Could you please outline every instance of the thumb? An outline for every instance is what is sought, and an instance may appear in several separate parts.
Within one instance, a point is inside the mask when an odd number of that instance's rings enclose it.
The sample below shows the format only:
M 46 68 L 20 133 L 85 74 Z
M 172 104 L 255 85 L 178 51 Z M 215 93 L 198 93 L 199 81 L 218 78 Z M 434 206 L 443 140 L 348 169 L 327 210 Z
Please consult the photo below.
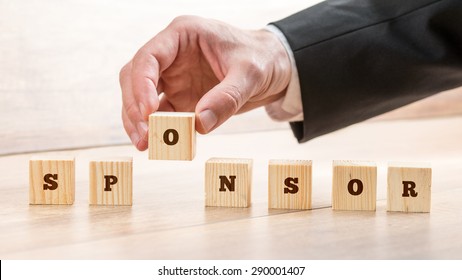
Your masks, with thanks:
M 218 127 L 236 113 L 247 102 L 251 95 L 251 91 L 247 85 L 246 78 L 236 74 L 228 73 L 224 80 L 207 92 L 199 101 L 196 106 L 195 112 L 198 117 L 196 121 L 196 128 L 199 133 L 206 134 Z

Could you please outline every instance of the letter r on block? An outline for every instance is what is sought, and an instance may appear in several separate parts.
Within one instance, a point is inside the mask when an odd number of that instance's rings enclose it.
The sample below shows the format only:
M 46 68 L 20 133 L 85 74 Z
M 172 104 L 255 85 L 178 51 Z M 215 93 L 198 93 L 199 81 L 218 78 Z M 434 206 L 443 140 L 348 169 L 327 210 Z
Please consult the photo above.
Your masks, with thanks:
M 411 163 L 395 162 L 393 163 L 389 163 L 388 170 L 387 208 L 388 211 L 409 212 L 430 212 L 431 204 L 431 190 L 432 170 L 429 164 L 425 163 Z

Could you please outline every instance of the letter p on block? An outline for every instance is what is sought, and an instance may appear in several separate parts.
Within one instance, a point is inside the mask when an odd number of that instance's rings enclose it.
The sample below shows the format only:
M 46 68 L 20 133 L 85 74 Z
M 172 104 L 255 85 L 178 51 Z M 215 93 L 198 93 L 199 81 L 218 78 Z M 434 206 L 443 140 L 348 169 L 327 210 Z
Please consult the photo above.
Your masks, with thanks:
M 90 172 L 90 180 L 89 201 L 90 205 L 108 205 L 112 206 L 119 205 L 132 205 L 133 187 L 133 161 L 132 157 L 119 157 L 115 158 L 108 158 L 95 160 L 91 160 L 89 166 Z
M 192 160 L 195 155 L 196 136 L 195 127 L 195 113 L 179 112 L 157 112 L 149 115 L 149 159 L 154 160 Z

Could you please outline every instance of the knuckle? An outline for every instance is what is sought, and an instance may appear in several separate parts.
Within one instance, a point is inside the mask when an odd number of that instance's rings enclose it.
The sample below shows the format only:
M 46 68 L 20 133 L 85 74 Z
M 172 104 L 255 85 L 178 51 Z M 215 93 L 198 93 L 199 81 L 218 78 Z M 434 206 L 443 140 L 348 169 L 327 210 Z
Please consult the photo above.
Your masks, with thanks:
M 125 77 L 129 75 L 130 71 L 131 65 L 132 64 L 128 63 L 122 67 L 119 73 L 119 83 L 122 84 L 124 80 Z
M 223 90 L 223 92 L 228 99 L 230 105 L 229 109 L 235 112 L 243 105 L 243 96 L 240 90 L 237 86 L 231 85 L 227 85 Z
M 130 124 L 128 120 L 124 119 L 123 120 L 123 125 L 124 129 L 129 136 L 132 132 L 132 129 Z
M 134 65 L 134 69 L 135 68 L 141 63 L 145 61 L 146 57 L 147 55 L 148 57 L 148 52 L 146 51 L 144 47 L 142 48 L 140 48 L 135 54 L 132 60 L 132 64 Z
M 197 27 L 200 22 L 201 22 L 201 18 L 197 16 L 189 15 L 182 15 L 174 18 L 170 25 L 172 27 L 176 29 L 179 28 L 192 28 Z
M 126 111 L 126 113 L 129 119 L 133 121 L 135 121 L 139 119 L 140 115 L 138 107 L 136 106 L 134 102 L 131 103 L 126 105 L 128 106 L 125 107 Z
M 257 61 L 252 60 L 243 63 L 243 68 L 246 69 L 246 72 L 248 76 L 253 78 L 256 81 L 260 81 L 264 78 L 265 68 L 262 64 L 257 62 Z
M 190 22 L 196 20 L 197 18 L 196 16 L 188 15 L 182 15 L 174 18 L 172 22 L 174 24 L 182 24 L 186 22 Z
M 123 126 L 127 134 L 128 134 L 129 136 L 132 131 L 132 127 L 130 119 L 128 117 L 126 112 L 124 108 L 122 110 L 122 120 Z

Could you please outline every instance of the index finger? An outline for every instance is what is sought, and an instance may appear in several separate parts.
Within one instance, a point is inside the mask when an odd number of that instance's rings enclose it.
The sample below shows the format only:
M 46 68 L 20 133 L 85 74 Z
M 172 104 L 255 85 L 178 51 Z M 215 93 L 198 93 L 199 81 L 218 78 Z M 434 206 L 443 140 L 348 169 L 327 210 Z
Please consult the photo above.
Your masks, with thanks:
M 178 35 L 171 28 L 167 28 L 158 34 L 141 48 L 133 58 L 131 78 L 132 78 L 132 92 L 134 97 L 137 101 L 142 120 L 147 121 L 149 114 L 157 110 L 159 106 L 158 91 L 161 73 L 172 64 L 177 55 L 178 49 Z

